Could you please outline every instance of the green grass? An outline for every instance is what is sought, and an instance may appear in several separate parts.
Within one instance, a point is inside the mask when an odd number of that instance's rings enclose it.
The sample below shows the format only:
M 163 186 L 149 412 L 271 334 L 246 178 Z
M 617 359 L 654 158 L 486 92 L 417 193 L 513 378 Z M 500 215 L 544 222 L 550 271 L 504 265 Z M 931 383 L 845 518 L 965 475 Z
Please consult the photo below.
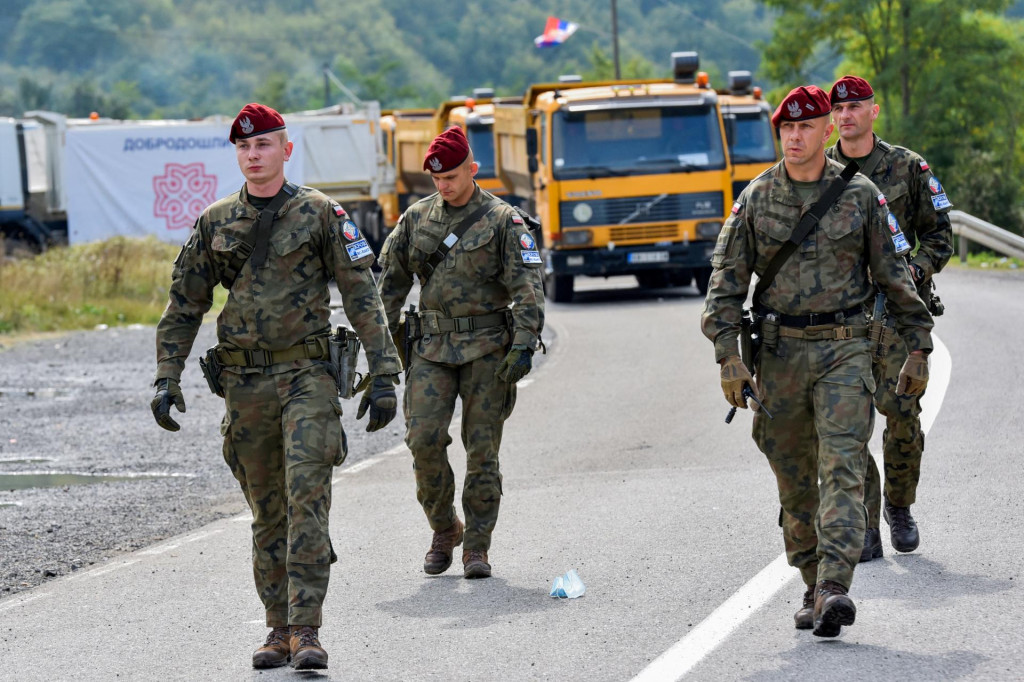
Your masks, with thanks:
M 976 253 L 969 253 L 966 264 L 960 263 L 958 254 L 953 256 L 951 263 L 970 268 L 991 269 L 1002 269 L 1007 270 L 1024 268 L 1024 263 L 1021 259 L 1008 257 L 988 252 L 980 252 Z
M 53 248 L 33 257 L 12 259 L 0 257 L 0 341 L 9 342 L 24 337 L 47 333 L 94 328 L 98 325 L 156 324 L 166 305 L 173 261 L 180 247 L 161 242 L 152 237 L 143 239 L 118 237 L 106 241 L 74 246 Z M 217 288 L 214 309 L 218 311 L 226 297 L 226 290 Z

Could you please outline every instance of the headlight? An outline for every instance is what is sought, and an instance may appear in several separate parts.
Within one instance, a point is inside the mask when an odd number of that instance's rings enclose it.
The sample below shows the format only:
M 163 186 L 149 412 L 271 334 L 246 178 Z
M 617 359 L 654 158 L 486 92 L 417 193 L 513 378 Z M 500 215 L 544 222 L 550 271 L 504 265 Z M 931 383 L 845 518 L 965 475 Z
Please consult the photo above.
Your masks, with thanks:
M 592 242 L 592 232 L 588 229 L 574 229 L 564 231 L 562 237 L 562 244 L 568 246 L 580 246 L 588 244 Z
M 722 227 L 722 223 L 718 221 L 709 221 L 705 222 L 699 222 L 696 227 L 696 231 L 698 238 L 705 239 L 717 239 Z
M 586 202 L 579 202 L 573 207 L 572 214 L 575 220 L 580 223 L 586 223 L 593 217 L 593 210 Z

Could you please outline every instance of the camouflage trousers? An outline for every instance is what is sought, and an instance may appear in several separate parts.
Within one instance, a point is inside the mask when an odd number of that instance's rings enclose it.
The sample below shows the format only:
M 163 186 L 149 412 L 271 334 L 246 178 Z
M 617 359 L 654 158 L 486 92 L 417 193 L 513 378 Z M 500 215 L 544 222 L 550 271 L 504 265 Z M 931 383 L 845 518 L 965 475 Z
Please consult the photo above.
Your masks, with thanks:
M 498 457 L 504 422 L 512 412 L 516 397 L 516 386 L 502 381 L 493 375 L 507 352 L 502 350 L 461 365 L 438 364 L 424 359 L 414 353 L 407 377 L 404 404 L 406 423 L 406 442 L 412 453 L 418 499 L 433 530 L 440 531 L 450 527 L 456 520 L 454 474 L 449 462 L 447 448 L 453 442 L 448 432 L 458 397 L 462 402 L 462 420 L 461 437 L 467 453 L 466 475 L 462 495 L 462 504 L 466 526 L 463 549 L 488 550 L 497 520 L 502 492 L 502 481 Z
M 920 397 L 896 394 L 899 374 L 908 355 L 904 342 L 897 338 L 884 359 L 875 369 L 877 388 L 875 394 L 875 405 L 885 418 L 885 428 L 883 432 L 883 447 L 885 480 L 884 491 L 891 503 L 897 506 L 911 506 L 916 500 L 916 491 L 920 478 L 920 471 L 925 439 L 920 420 L 921 408 Z M 882 487 L 878 468 L 874 458 L 869 451 L 865 484 L 865 504 L 868 516 L 868 528 L 879 528 Z
M 872 395 L 874 388 L 868 342 L 864 337 L 847 340 L 809 340 L 781 337 L 775 353 L 763 348 L 759 360 L 758 383 L 767 408 L 775 418 L 770 420 L 758 411 L 753 420 L 753 438 L 767 458 L 776 478 L 781 506 L 780 519 L 788 562 L 800 571 L 805 584 L 810 585 L 822 580 L 832 580 L 849 588 L 862 549 L 865 530 L 863 495 L 866 445 L 873 427 Z
M 321 626 L 322 606 L 327 590 L 331 563 L 337 560 L 330 541 L 328 524 L 333 466 L 345 456 L 344 436 L 340 420 L 341 408 L 334 381 L 321 364 L 271 375 L 220 373 L 227 409 L 222 425 L 224 458 L 239 483 L 252 512 L 252 557 L 255 585 L 266 612 L 266 625 L 272 627 L 291 625 Z

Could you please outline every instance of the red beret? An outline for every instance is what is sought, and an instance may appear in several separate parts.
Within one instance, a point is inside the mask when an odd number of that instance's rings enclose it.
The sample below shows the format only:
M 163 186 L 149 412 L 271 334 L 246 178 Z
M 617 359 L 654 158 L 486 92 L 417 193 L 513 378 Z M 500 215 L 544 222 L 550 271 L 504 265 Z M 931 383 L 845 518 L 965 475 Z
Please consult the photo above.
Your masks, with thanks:
M 783 121 L 800 121 L 828 115 L 832 111 L 828 96 L 822 89 L 813 85 L 796 87 L 784 98 L 772 116 L 772 123 L 777 129 Z
M 283 118 L 276 110 L 258 103 L 249 103 L 244 106 L 236 117 L 232 124 L 228 140 L 233 143 L 238 139 L 243 139 L 270 132 L 285 129 L 285 124 Z
M 467 159 L 470 150 L 468 141 L 461 127 L 456 125 L 449 128 L 436 137 L 430 145 L 424 158 L 423 170 L 438 173 L 450 171 L 460 165 Z
M 835 82 L 830 91 L 830 103 L 835 104 L 841 102 L 849 102 L 865 100 L 874 96 L 873 90 L 868 82 L 861 78 L 850 75 L 846 75 Z

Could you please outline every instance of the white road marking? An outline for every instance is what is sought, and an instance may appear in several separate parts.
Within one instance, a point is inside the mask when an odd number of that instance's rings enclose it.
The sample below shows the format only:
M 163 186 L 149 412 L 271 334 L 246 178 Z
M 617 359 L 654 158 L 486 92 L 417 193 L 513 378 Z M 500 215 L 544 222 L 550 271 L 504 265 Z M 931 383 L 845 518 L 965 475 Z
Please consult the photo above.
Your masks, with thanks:
M 51 593 L 40 593 L 20 599 L 17 599 L 11 602 L 0 605 L 0 612 L 6 611 L 39 599 L 47 597 Z
M 788 565 L 784 552 L 762 570 L 686 635 L 634 677 L 632 682 L 675 682 L 681 679 L 706 656 L 719 646 L 737 627 L 771 599 L 783 587 L 799 574 Z M 921 429 L 927 433 L 933 424 L 942 404 L 950 378 L 952 365 L 951 354 L 937 336 L 933 335 L 934 348 L 930 356 L 930 375 L 927 392 L 922 399 Z

